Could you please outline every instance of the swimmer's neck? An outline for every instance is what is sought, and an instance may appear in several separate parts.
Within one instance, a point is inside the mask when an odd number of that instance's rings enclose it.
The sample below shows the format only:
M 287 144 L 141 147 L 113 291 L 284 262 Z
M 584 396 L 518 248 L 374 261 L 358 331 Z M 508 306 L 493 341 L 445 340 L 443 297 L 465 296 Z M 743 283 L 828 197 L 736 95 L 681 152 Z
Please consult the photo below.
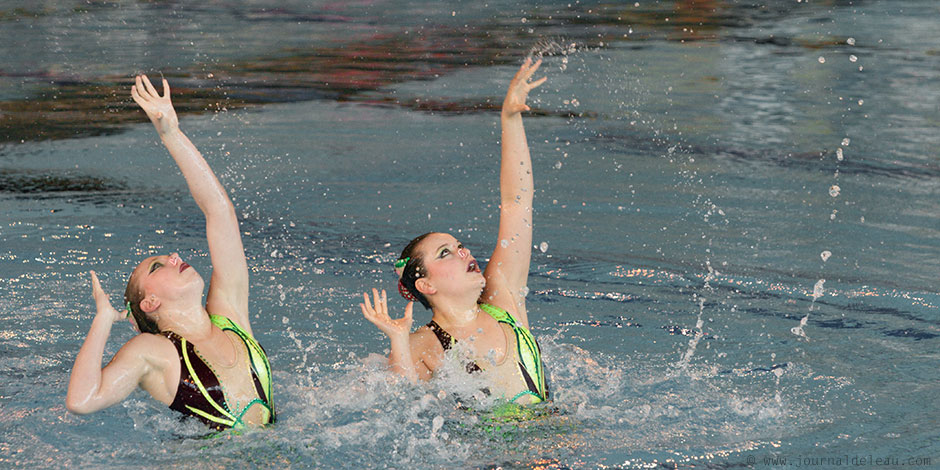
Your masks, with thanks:
M 158 326 L 161 331 L 171 331 L 184 338 L 192 342 L 199 342 L 209 337 L 213 331 L 213 325 L 205 308 L 198 304 L 187 308 L 162 307 L 159 312 Z
M 479 317 L 481 310 L 478 304 L 475 302 L 471 305 L 462 304 L 460 305 L 452 305 L 434 306 L 432 309 L 432 320 L 445 330 L 462 328 L 470 325 L 476 322 Z

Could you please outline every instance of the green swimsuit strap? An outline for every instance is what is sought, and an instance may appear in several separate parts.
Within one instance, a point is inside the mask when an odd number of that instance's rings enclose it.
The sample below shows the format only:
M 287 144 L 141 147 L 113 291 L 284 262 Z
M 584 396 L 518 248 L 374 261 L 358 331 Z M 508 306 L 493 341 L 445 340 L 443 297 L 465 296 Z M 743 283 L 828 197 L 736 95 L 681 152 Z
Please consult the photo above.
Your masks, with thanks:
M 258 380 L 261 390 L 258 390 L 261 399 L 254 399 L 245 406 L 238 415 L 238 421 L 242 417 L 250 406 L 256 403 L 263 405 L 267 413 L 263 421 L 268 423 L 273 421 L 275 411 L 272 396 L 272 375 L 269 362 L 263 349 L 255 339 L 229 318 L 219 315 L 210 315 L 211 322 L 224 331 L 232 331 L 238 335 L 245 345 L 249 355 L 249 364 Z
M 489 304 L 480 303 L 481 309 L 499 322 L 508 324 L 515 333 L 517 341 L 517 358 L 521 367 L 527 375 L 526 379 L 531 379 L 532 383 L 527 383 L 532 390 L 524 391 L 514 397 L 512 402 L 524 395 L 532 395 L 542 400 L 547 400 L 548 388 L 541 358 L 540 349 L 536 341 L 529 330 L 523 326 L 518 324 L 515 318 L 505 310 Z

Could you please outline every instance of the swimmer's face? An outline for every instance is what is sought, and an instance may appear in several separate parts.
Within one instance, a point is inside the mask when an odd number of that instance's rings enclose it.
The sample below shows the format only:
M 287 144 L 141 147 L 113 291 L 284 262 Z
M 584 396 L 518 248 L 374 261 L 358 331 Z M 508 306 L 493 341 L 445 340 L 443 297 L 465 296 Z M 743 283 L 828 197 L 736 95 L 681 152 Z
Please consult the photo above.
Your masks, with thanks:
M 461 295 L 473 291 L 478 297 L 486 283 L 480 268 L 470 251 L 455 238 L 449 234 L 443 233 L 432 233 L 419 243 L 417 249 L 423 261 L 424 269 L 424 278 L 435 292 L 429 292 L 433 294 L 438 292 L 455 295 Z
M 173 302 L 195 295 L 201 297 L 204 284 L 203 280 L 196 270 L 182 260 L 176 252 L 168 255 L 155 256 L 147 258 L 136 267 L 132 276 L 137 285 L 138 289 L 144 293 L 144 297 L 156 296 L 161 302 Z

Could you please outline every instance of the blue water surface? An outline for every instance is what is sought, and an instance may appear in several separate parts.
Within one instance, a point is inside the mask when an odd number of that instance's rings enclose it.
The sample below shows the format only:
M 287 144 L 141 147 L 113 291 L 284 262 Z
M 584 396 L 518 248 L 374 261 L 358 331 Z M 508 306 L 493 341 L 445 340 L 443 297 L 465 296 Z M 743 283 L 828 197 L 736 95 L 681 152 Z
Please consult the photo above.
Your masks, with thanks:
M 0 310 L 0 467 L 9 468 L 637 468 L 771 468 L 779 466 L 848 467 L 870 457 L 887 458 L 892 466 L 940 467 L 937 406 L 940 327 L 940 60 L 939 5 L 931 1 L 653 2 L 390 2 L 281 2 L 274 8 L 253 2 L 7 2 L 0 11 Z M 183 421 L 139 390 L 119 405 L 89 416 L 71 415 L 64 406 L 69 370 L 94 315 L 88 271 L 95 269 L 113 298 L 119 298 L 131 269 L 145 256 L 177 251 L 205 277 L 211 272 L 202 218 L 174 164 L 128 96 L 131 76 L 164 73 L 177 91 L 182 127 L 202 151 L 236 203 L 251 271 L 253 328 L 273 363 L 279 420 L 271 429 L 205 440 L 201 424 Z M 387 338 L 363 318 L 357 305 L 361 291 L 379 286 L 394 291 L 393 261 L 409 238 L 428 231 L 449 231 L 484 259 L 496 244 L 499 153 L 499 105 L 509 80 L 526 54 L 543 55 L 547 83 L 533 93 L 525 122 L 535 170 L 535 232 L 527 302 L 552 380 L 555 410 L 536 420 L 496 426 L 463 407 L 475 387 L 458 373 L 413 386 L 384 372 Z M 115 325 L 104 360 L 134 334 L 128 325 Z

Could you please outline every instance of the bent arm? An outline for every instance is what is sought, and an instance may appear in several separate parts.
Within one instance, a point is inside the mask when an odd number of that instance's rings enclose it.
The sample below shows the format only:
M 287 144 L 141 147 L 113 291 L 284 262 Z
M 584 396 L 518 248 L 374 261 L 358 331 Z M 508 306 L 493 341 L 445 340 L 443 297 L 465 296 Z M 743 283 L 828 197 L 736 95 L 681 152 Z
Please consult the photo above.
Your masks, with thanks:
M 412 358 L 412 347 L 408 335 L 402 337 L 396 336 L 391 338 L 391 349 L 388 360 L 390 370 L 405 377 L 412 383 L 417 383 L 419 376 L 417 371 L 421 365 L 415 362 Z
M 206 218 L 206 232 L 213 269 L 207 303 L 208 310 L 212 313 L 227 316 L 251 334 L 248 311 L 248 298 L 249 276 L 237 218 L 234 207 L 226 192 L 201 154 L 186 135 L 179 129 L 178 120 L 170 98 L 168 82 L 163 80 L 164 94 L 160 97 L 146 76 L 138 76 L 131 95 L 152 121 L 162 141 L 184 176 L 192 196 Z
M 484 273 L 487 283 L 482 298 L 489 303 L 494 303 L 510 311 L 524 326 L 528 327 L 523 288 L 527 282 L 531 257 L 534 184 L 530 154 L 523 124 L 521 112 L 529 109 L 525 102 L 528 92 L 545 81 L 527 82 L 540 64 L 527 60 L 513 79 L 502 108 L 501 121 L 500 213 L 497 245 Z
M 114 321 L 104 315 L 96 315 L 89 332 L 77 356 L 71 372 L 65 407 L 71 412 L 78 414 L 86 414 L 95 412 L 122 401 L 137 387 L 141 380 L 149 371 L 149 365 L 140 354 L 136 354 L 126 344 L 103 370 L 101 366 L 104 347 Z

